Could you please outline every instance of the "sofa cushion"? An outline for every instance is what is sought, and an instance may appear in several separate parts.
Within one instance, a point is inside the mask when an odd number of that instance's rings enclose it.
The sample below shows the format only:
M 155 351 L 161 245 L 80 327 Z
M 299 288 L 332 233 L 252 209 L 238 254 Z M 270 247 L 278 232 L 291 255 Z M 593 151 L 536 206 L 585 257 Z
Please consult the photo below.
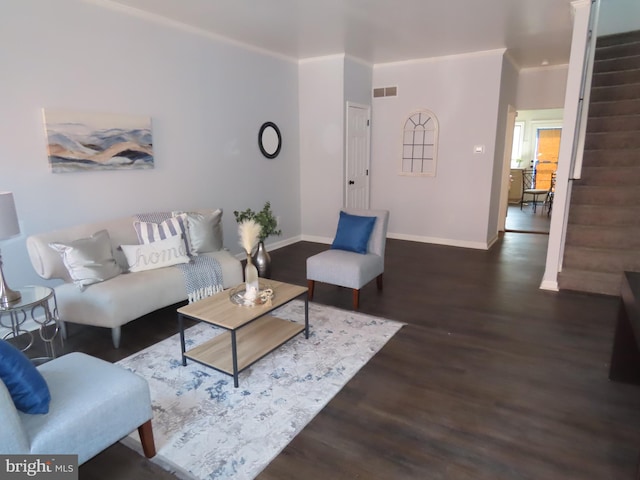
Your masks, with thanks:
M 0 340 L 0 377 L 6 386 L 17 409 L 28 414 L 48 414 L 51 397 L 47 383 L 39 372 L 23 352 L 5 340 Z
M 189 242 L 189 251 L 191 255 L 197 255 L 203 253 L 218 251 L 222 248 L 222 239 L 221 224 L 222 210 L 218 209 L 211 212 L 173 212 L 173 216 L 180 215 L 186 215 L 187 222 L 186 223 L 188 233 L 187 238 Z
M 189 263 L 190 259 L 187 252 L 182 236 L 170 236 L 168 238 L 140 245 L 122 245 L 121 247 L 127 259 L 130 272 L 138 272 L 160 268 L 175 265 L 182 263 Z
M 108 281 L 97 284 L 82 292 L 69 283 L 62 284 L 55 287 L 59 316 L 67 321 L 80 324 L 97 325 L 112 328 L 126 323 L 158 309 L 184 301 L 188 296 L 182 272 L 177 268 L 168 267 L 154 270 L 131 273 L 124 273 Z M 241 263 L 225 249 L 203 255 L 214 257 L 220 264 L 223 272 L 224 288 L 234 287 L 243 282 Z
M 75 285 L 83 289 L 89 285 L 104 281 L 114 277 L 121 273 L 121 269 L 113 256 L 109 234 L 106 230 L 101 230 L 89 237 L 67 242 L 53 242 L 48 245 L 60 254 L 69 274 Z
M 355 253 L 366 254 L 369 240 L 372 231 L 377 217 L 351 215 L 341 210 L 335 238 L 330 249 L 336 249 L 357 252 Z

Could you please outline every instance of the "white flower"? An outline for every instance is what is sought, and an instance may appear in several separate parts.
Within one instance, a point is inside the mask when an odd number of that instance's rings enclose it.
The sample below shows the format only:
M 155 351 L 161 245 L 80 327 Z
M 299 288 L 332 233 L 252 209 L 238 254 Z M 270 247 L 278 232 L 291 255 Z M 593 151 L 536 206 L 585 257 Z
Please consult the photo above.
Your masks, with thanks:
M 240 241 L 240 244 L 244 249 L 249 256 L 258 243 L 261 230 L 261 227 L 255 220 L 251 219 L 249 220 L 245 220 L 239 223 L 238 229 Z

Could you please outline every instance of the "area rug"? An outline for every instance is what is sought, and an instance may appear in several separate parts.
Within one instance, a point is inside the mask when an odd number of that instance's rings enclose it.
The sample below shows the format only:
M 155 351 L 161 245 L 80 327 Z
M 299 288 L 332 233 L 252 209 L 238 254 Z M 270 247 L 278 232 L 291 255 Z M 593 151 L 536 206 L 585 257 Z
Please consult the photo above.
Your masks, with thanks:
M 394 321 L 311 303 L 309 307 L 310 335 L 308 340 L 301 334 L 262 359 L 239 375 L 239 387 L 234 389 L 232 377 L 189 360 L 186 367 L 182 366 L 178 333 L 117 363 L 144 377 L 150 385 L 153 410 L 153 427 L 157 453 L 154 462 L 183 479 L 254 479 L 331 399 L 385 344 L 404 325 Z M 187 349 L 221 333 L 220 329 L 201 323 L 186 330 Z M 296 300 L 272 312 L 273 316 L 304 323 L 304 301 Z M 134 432 L 122 442 L 141 453 L 138 434 Z

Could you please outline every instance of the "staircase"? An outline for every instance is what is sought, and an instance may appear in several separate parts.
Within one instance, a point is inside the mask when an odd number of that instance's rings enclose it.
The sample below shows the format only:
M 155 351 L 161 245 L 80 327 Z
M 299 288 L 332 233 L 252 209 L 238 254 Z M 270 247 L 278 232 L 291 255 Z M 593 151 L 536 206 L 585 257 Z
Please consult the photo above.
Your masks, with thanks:
M 640 271 L 640 31 L 597 38 L 596 50 L 583 161 L 582 179 L 573 182 L 562 271 L 557 278 L 560 290 L 570 290 L 609 295 L 619 295 L 623 270 Z

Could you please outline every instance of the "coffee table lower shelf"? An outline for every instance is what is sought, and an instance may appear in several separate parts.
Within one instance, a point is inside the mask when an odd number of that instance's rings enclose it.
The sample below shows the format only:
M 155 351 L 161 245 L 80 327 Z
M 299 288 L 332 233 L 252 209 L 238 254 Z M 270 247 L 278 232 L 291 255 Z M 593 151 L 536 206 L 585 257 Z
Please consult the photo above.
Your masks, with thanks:
M 305 325 L 271 316 L 265 315 L 236 331 L 226 331 L 210 340 L 185 352 L 184 356 L 222 372 L 235 377 L 237 383 L 237 374 L 250 366 L 297 335 L 305 330 Z M 236 337 L 235 342 L 237 352 L 237 373 L 234 373 L 233 359 L 234 333 Z

